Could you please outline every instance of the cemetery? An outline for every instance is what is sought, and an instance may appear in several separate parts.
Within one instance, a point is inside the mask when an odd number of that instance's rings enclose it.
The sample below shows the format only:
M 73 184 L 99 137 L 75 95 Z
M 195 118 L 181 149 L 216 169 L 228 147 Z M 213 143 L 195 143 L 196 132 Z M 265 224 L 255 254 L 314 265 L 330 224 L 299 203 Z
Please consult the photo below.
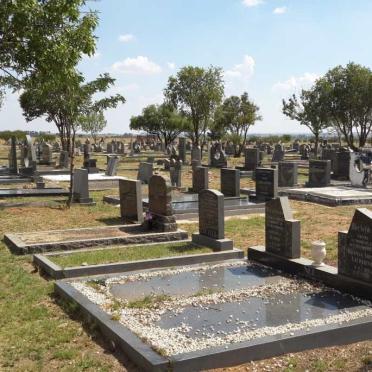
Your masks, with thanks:
M 361 56 L 356 37 L 370 42 L 368 17 L 372 11 L 365 0 L 351 6 L 345 1 L 334 7 L 286 1 L 276 9 L 269 1 L 241 0 L 232 5 L 210 0 L 192 3 L 162 2 L 158 4 L 90 2 L 82 0 L 36 1 L 6 0 L 0 14 L 0 340 L 0 371 L 214 371 L 287 372 L 372 371 L 372 69 L 368 47 Z M 322 23 L 303 16 L 322 9 Z M 239 62 L 237 48 L 248 43 L 250 48 Z M 307 41 L 311 32 L 319 51 Z M 345 20 L 342 30 L 334 20 Z

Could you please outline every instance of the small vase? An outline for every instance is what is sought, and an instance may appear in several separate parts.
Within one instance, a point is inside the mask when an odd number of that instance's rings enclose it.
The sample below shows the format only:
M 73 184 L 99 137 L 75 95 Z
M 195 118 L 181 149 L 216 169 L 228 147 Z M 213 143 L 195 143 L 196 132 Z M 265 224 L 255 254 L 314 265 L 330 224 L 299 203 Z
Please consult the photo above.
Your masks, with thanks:
M 312 250 L 311 250 L 313 262 L 312 265 L 318 267 L 318 266 L 322 266 L 324 265 L 323 260 L 325 259 L 326 255 L 326 243 L 323 241 L 315 241 L 313 242 L 312 243 Z

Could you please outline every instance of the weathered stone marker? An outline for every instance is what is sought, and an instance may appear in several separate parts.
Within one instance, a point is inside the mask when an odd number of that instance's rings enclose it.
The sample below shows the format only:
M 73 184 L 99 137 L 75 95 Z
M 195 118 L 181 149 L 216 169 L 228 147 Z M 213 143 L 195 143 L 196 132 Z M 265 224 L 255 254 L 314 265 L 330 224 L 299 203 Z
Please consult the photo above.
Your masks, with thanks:
M 108 176 L 115 176 L 117 173 L 117 168 L 119 161 L 119 157 L 117 156 L 109 156 L 109 158 L 105 174 Z
M 372 211 L 365 208 L 356 209 L 356 210 L 348 232 L 339 232 L 338 241 L 338 273 L 367 283 L 372 285 Z
M 156 230 L 163 232 L 177 231 L 177 224 L 174 216 L 173 215 L 172 202 L 172 198 L 171 194 L 172 188 L 170 183 L 163 177 L 159 175 L 154 175 L 150 178 L 149 185 L 149 206 L 148 208 L 152 219 L 151 220 L 152 227 Z
M 278 165 L 278 183 L 279 187 L 292 187 L 298 184 L 298 166 L 296 163 L 292 162 L 288 162 L 280 161 Z
M 192 169 L 194 170 L 197 166 L 201 166 L 202 156 L 201 150 L 200 146 L 193 146 L 191 152 L 191 157 Z
M 11 174 L 16 174 L 18 173 L 17 154 L 16 142 L 16 138 L 17 137 L 13 136 L 11 138 L 11 148 L 9 154 L 9 170 Z
M 203 190 L 208 188 L 208 173 L 209 169 L 210 168 L 206 167 L 199 166 L 194 169 L 193 168 L 192 179 L 192 191 L 196 193 L 198 193 Z
M 197 244 L 208 246 L 220 250 L 226 250 L 233 249 L 233 240 L 225 239 L 224 230 L 224 195 L 220 192 L 216 190 L 212 190 L 202 190 L 199 194 L 199 234 L 192 234 L 192 241 Z
M 239 196 L 240 196 L 240 171 L 236 169 L 225 168 L 221 168 L 220 176 L 221 186 L 221 191 L 224 196 L 234 197 Z
M 300 228 L 300 221 L 293 219 L 293 214 L 289 204 L 288 197 L 280 197 L 266 203 L 265 208 L 265 225 L 266 247 L 266 251 L 280 256 L 292 259 L 295 258 L 299 258 L 301 255 Z
M 308 187 L 326 187 L 330 185 L 331 177 L 331 160 L 309 160 L 309 180 L 307 184 Z
M 88 176 L 88 170 L 86 169 L 75 169 L 73 177 L 74 177 L 73 192 L 73 201 L 78 203 L 85 204 L 91 204 L 94 200 L 89 197 Z
M 186 162 L 186 138 L 180 136 L 178 144 L 178 148 L 179 160 L 181 160 L 184 165 Z
M 255 172 L 256 190 L 256 197 L 257 201 L 262 202 L 268 201 L 277 197 L 278 193 L 278 170 L 270 168 L 257 168 Z
M 127 223 L 142 223 L 144 219 L 143 218 L 142 192 L 141 181 L 120 179 L 119 182 L 120 207 L 122 220 Z
M 148 184 L 151 177 L 152 177 L 153 173 L 153 163 L 141 162 L 139 168 L 137 178 L 139 180 L 143 183 Z

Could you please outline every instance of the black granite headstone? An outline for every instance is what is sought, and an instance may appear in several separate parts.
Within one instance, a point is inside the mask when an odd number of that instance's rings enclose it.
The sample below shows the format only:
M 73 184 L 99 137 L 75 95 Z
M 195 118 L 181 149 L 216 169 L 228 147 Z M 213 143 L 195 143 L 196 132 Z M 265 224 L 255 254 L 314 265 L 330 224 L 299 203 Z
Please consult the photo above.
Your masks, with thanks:
M 298 184 L 298 167 L 297 163 L 291 162 L 279 162 L 278 167 L 278 183 L 279 187 L 292 187 Z
M 240 196 L 240 171 L 236 169 L 224 168 L 222 168 L 221 171 L 220 175 L 221 185 L 221 191 L 224 196 L 232 197 L 239 196 Z
M 255 172 L 256 190 L 256 197 L 257 201 L 262 202 L 270 200 L 276 198 L 278 193 L 278 170 L 270 168 L 257 168 Z

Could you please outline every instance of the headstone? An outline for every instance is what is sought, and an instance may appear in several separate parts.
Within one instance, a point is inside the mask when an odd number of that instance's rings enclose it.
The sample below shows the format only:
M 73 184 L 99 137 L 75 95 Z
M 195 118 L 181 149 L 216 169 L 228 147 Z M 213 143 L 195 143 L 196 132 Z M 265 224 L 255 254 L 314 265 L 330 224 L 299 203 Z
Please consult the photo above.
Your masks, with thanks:
M 198 193 L 203 190 L 208 188 L 208 173 L 209 169 L 210 168 L 206 167 L 199 166 L 194 169 L 193 168 L 192 179 L 192 190 L 194 193 Z
M 169 171 L 170 171 L 170 179 L 172 187 L 175 187 L 180 188 L 182 184 L 182 161 L 180 160 L 171 159 Z
M 113 151 L 113 147 L 112 143 L 108 142 L 110 143 L 107 143 L 107 152 L 108 154 L 112 154 L 114 153 Z
M 337 151 L 339 152 L 335 152 L 335 153 L 332 164 L 332 169 L 333 173 L 332 178 L 340 180 L 347 180 L 349 179 L 350 157 L 350 152 L 348 151 Z
M 9 170 L 11 174 L 17 174 L 18 172 L 17 155 L 16 138 L 17 137 L 13 136 L 11 138 L 11 148 L 9 154 Z
M 364 163 L 364 162 L 360 154 L 353 152 L 350 153 L 349 176 L 351 183 L 352 187 L 367 187 L 369 181 L 370 175 L 371 170 L 370 170 L 368 165 Z M 364 159 L 368 162 L 369 159 Z
M 93 202 L 93 200 L 89 197 L 88 174 L 88 170 L 86 169 L 75 169 L 73 177 L 74 177 L 73 190 L 73 201 L 78 203 L 85 204 L 89 204 Z
M 143 183 L 148 184 L 151 177 L 152 177 L 153 173 L 153 163 L 141 162 L 139 166 L 138 174 L 137 176 L 137 180 L 139 180 Z
M 202 157 L 201 154 L 201 150 L 200 146 L 193 146 L 191 152 L 191 157 L 192 167 L 193 169 L 198 166 L 201 166 L 201 161 Z
M 117 156 L 110 156 L 109 159 L 106 170 L 105 175 L 110 176 L 115 176 L 117 173 L 117 168 L 119 161 L 119 157 Z
M 179 138 L 178 147 L 178 151 L 179 159 L 184 165 L 186 162 L 186 138 L 182 137 Z
M 171 193 L 172 189 L 170 183 L 163 177 L 159 175 L 153 175 L 149 181 L 149 205 L 148 209 L 151 216 L 151 227 L 156 230 L 164 232 L 175 231 L 177 230 L 177 225 L 174 215 L 173 217 L 172 202 L 172 197 Z
M 210 147 L 210 166 L 220 168 L 227 167 L 227 160 L 226 155 L 222 147 L 221 143 L 216 143 Z
M 268 201 L 277 197 L 278 191 L 278 170 L 270 168 L 256 168 L 255 176 L 256 186 L 256 200 L 259 202 L 264 202 Z
M 365 208 L 360 208 L 356 210 L 348 232 L 339 232 L 338 241 L 338 273 L 372 285 L 372 211 Z
M 244 151 L 245 162 L 244 166 L 244 170 L 250 171 L 254 171 L 260 164 L 260 158 L 259 149 L 257 148 L 246 148 Z
M 275 147 L 274 152 L 272 158 L 272 162 L 276 162 L 283 161 L 284 159 L 285 152 L 282 145 L 278 144 Z
M 265 231 L 266 251 L 290 259 L 299 258 L 301 255 L 300 221 L 293 219 L 292 211 L 289 204 L 288 197 L 279 197 L 266 203 L 265 208 Z
M 309 180 L 307 184 L 308 187 L 326 187 L 330 185 L 331 177 L 331 160 L 309 160 Z
M 40 164 L 44 164 L 47 165 L 51 164 L 53 160 L 52 153 L 52 146 L 46 143 L 43 143 L 41 149 L 41 159 Z
M 216 249 L 223 250 L 233 249 L 233 243 L 231 240 L 225 239 L 224 228 L 224 195 L 220 192 L 216 190 L 206 190 L 202 190 L 199 194 L 199 234 L 192 234 L 192 241 L 197 244 L 209 246 Z
M 131 222 L 132 223 L 142 223 L 144 219 L 143 218 L 142 192 L 141 181 L 121 179 L 119 181 L 119 188 L 120 204 L 121 216 L 125 223 Z
M 88 159 L 84 160 L 83 167 L 85 169 L 87 169 L 89 174 L 98 173 L 99 173 L 99 168 L 97 168 L 97 159 L 92 159 L 86 158 Z
M 220 175 L 221 185 L 221 191 L 224 196 L 231 197 L 235 197 L 240 196 L 240 171 L 236 169 L 224 168 L 222 168 L 221 171 Z
M 292 187 L 297 185 L 298 181 L 298 167 L 297 163 L 291 162 L 287 162 L 281 161 L 278 165 L 278 186 L 281 187 Z
M 59 168 L 69 168 L 70 166 L 70 160 L 69 155 L 67 151 L 62 151 L 60 152 L 59 163 Z

